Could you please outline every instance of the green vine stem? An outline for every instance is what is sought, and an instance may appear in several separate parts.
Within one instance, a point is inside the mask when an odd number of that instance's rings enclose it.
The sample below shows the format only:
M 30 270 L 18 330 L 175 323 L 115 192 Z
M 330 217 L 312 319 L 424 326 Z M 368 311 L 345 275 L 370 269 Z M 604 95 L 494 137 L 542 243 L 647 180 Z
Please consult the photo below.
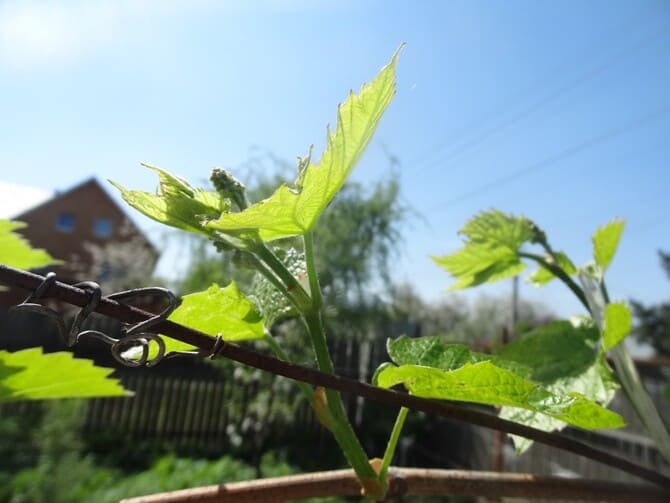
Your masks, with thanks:
M 280 290 L 293 302 L 298 310 L 302 313 L 304 313 L 312 308 L 313 300 L 300 283 L 272 251 L 264 244 L 264 243 L 259 242 L 250 250 L 261 262 L 265 268 L 270 270 L 281 282 L 284 286 Z
M 368 457 L 362 447 L 346 415 L 341 396 L 336 390 L 326 389 L 327 405 L 333 419 L 332 432 L 360 481 L 378 481 L 378 476 L 369 463 Z M 334 367 L 327 347 L 321 312 L 322 297 L 315 264 L 312 234 L 307 232 L 304 236 L 304 247 L 306 264 L 310 287 L 312 303 L 309 310 L 302 313 L 313 344 L 319 370 L 330 374 L 334 374 Z
M 591 313 L 591 308 L 583 291 L 575 281 L 556 263 L 553 264 L 548 262 L 545 258 L 539 255 L 525 252 L 518 252 L 518 256 L 535 261 L 542 267 L 546 269 L 562 281 L 575 295 L 586 309 Z M 543 243 L 542 244 L 543 246 L 555 261 L 555 255 L 549 246 Z
M 624 344 L 620 344 L 611 349 L 610 354 L 620 382 L 638 417 L 666 460 L 670 461 L 670 435 L 651 398 L 644 387 L 633 361 Z M 604 314 L 606 305 L 609 301 L 603 280 L 599 286 L 594 279 L 587 273 L 583 271 L 578 274 L 583 287 L 585 295 L 589 303 L 594 320 L 601 332 L 604 327 Z
M 257 243 L 250 251 L 254 264 L 261 273 L 291 301 L 301 314 L 309 333 L 319 370 L 334 375 L 334 368 L 326 342 L 325 333 L 321 316 L 322 298 L 314 258 L 312 237 L 309 233 L 304 236 L 305 258 L 310 287 L 309 295 L 300 283 L 286 267 L 264 243 Z M 379 478 L 369 463 L 368 457 L 361 445 L 347 417 L 341 397 L 337 391 L 326 389 L 325 394 L 328 409 L 332 418 L 332 422 L 329 427 L 338 444 L 362 483 L 375 486 Z M 265 338 L 274 352 L 281 349 L 272 338 Z M 312 399 L 315 395 L 310 388 L 306 395 Z M 278 357 L 287 361 L 286 357 L 277 352 Z
M 388 470 L 394 456 L 399 438 L 407 416 L 409 411 L 409 408 L 402 407 L 399 411 L 390 437 L 385 451 L 379 475 L 382 481 L 386 481 Z

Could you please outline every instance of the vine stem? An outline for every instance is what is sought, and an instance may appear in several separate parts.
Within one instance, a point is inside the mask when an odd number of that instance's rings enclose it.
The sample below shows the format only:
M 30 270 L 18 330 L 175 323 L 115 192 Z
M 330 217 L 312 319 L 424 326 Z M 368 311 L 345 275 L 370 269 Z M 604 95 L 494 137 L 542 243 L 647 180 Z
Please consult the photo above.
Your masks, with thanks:
M 303 238 L 306 265 L 310 288 L 311 302 L 310 309 L 303 313 L 303 317 L 307 326 L 312 342 L 319 369 L 323 372 L 334 375 L 334 368 L 326 342 L 325 332 L 321 315 L 322 297 L 315 261 L 312 234 L 307 232 Z M 327 405 L 333 419 L 332 432 L 350 464 L 361 482 L 366 486 L 366 481 L 377 481 L 379 477 L 370 464 L 367 455 L 361 445 L 347 417 L 340 393 L 330 388 L 326 388 Z
M 255 244 L 250 250 L 252 254 L 261 265 L 264 271 L 268 271 L 282 286 L 278 287 L 283 294 L 289 298 L 300 312 L 305 312 L 312 306 L 312 300 L 300 283 L 279 259 L 264 243 L 260 242 Z
M 630 354 L 623 343 L 620 343 L 610 350 L 617 376 L 636 414 L 661 453 L 666 460 L 670 462 L 670 436 L 665 424 L 651 398 L 644 387 Z M 592 310 L 594 320 L 601 332 L 603 331 L 605 322 L 605 310 L 610 301 L 605 283 L 601 276 L 600 281 L 596 284 L 595 280 L 583 271 L 579 277 Z
M 579 455 L 624 471 L 670 490 L 670 478 L 661 473 L 557 433 L 546 432 L 459 405 L 427 399 L 374 386 L 366 383 L 283 361 L 231 342 L 223 342 L 205 333 L 165 320 L 152 327 L 158 333 L 196 347 L 211 356 L 226 357 L 239 363 L 298 381 L 353 394 L 398 407 L 405 407 L 435 415 L 520 436 Z M 155 317 L 149 312 L 103 297 L 95 309 L 99 313 L 126 323 L 134 324 Z M 43 293 L 43 298 L 55 298 L 67 303 L 82 307 L 88 305 L 91 293 L 85 290 L 56 280 Z M 34 291 L 45 281 L 44 276 L 0 264 L 0 283 Z
M 407 416 L 409 411 L 407 407 L 402 407 L 398 414 L 382 460 L 381 468 L 379 473 L 382 480 L 386 480 L 388 470 L 394 456 L 399 438 Z
M 546 269 L 557 277 L 572 291 L 589 313 L 592 312 L 583 290 L 577 284 L 560 266 L 547 262 L 545 258 L 539 255 L 519 251 L 518 256 L 535 261 L 542 267 Z M 543 244 L 548 253 L 555 259 L 555 255 L 547 245 Z

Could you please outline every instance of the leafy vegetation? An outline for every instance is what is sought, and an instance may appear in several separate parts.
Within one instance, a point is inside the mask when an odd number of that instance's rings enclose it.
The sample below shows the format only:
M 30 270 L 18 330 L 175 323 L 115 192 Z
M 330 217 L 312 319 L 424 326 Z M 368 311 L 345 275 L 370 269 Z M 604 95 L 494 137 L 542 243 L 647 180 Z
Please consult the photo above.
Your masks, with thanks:
M 465 246 L 453 253 L 433 259 L 456 279 L 452 289 L 468 288 L 520 275 L 531 261 L 540 266 L 529 278 L 538 287 L 558 278 L 579 298 L 589 316 L 575 322 L 555 322 L 532 330 L 493 354 L 475 353 L 465 346 L 445 343 L 438 337 L 400 338 L 388 342 L 388 352 L 392 362 L 381 365 L 373 381 L 384 388 L 402 384 L 412 394 L 429 398 L 463 401 L 500 407 L 500 416 L 547 431 L 570 424 L 587 429 L 623 427 L 623 418 L 606 409 L 619 381 L 663 453 L 670 460 L 670 441 L 660 418 L 640 385 L 622 342 L 631 330 L 631 316 L 626 304 L 610 302 L 604 279 L 624 229 L 623 221 L 616 220 L 598 229 L 593 236 L 593 261 L 577 268 L 566 253 L 552 249 L 544 232 L 530 219 L 493 210 L 477 214 L 460 230 Z M 344 282 L 326 272 L 319 276 L 318 239 L 330 250 L 342 247 L 316 232 L 318 219 L 334 199 L 370 140 L 395 91 L 396 54 L 378 75 L 338 107 L 337 124 L 318 163 L 311 162 L 311 154 L 298 162 L 298 176 L 294 185 L 282 184 L 267 198 L 251 204 L 245 186 L 228 172 L 215 168 L 211 178 L 215 191 L 198 188 L 160 168 L 146 166 L 158 175 L 159 188 L 156 194 L 127 189 L 112 181 L 128 204 L 160 223 L 206 237 L 218 250 L 233 254 L 235 264 L 256 272 L 246 296 L 234 282 L 222 288 L 216 285 L 186 296 L 181 307 L 171 315 L 172 320 L 230 340 L 258 340 L 282 360 L 295 360 L 273 328 L 279 320 L 296 315 L 304 325 L 303 349 L 308 347 L 321 372 L 336 372 L 326 341 L 330 295 L 362 298 L 362 286 L 369 277 L 354 267 L 345 270 Z M 358 477 L 365 497 L 382 501 L 388 488 L 387 474 L 408 410 L 400 410 L 381 463 L 371 463 L 348 419 L 340 393 L 301 385 L 300 389 L 324 427 L 329 430 Z M 387 259 L 386 241 L 374 241 L 370 234 L 382 229 L 390 237 L 387 215 L 368 228 L 356 224 L 355 245 L 349 244 L 345 260 L 359 264 L 374 255 Z M 19 396 L 13 385 L 39 387 L 27 370 L 22 381 L 9 360 L 0 369 L 6 396 Z M 375 217 L 394 205 L 397 186 L 389 185 L 389 194 L 381 194 L 381 206 L 366 208 Z M 156 470 L 165 474 L 178 462 L 167 458 Z M 604 358 L 612 355 L 617 372 L 615 377 Z M 91 391 L 102 392 L 102 378 L 91 384 Z M 519 452 L 528 447 L 529 441 L 515 439 Z M 174 343 L 167 350 L 184 348 Z M 352 284 L 358 291 L 346 291 Z
M 35 348 L 12 353 L 0 350 L 0 402 L 31 399 L 54 399 L 68 397 L 114 396 L 128 395 L 117 379 L 108 378 L 112 370 L 94 366 L 91 361 L 72 358 L 72 354 L 66 353 L 43 354 L 40 349 Z M 0 262 L 10 266 L 29 269 L 57 263 L 46 251 L 33 249 L 28 242 L 13 231 L 23 228 L 24 224 L 0 219 Z
M 56 399 L 61 398 L 78 398 L 100 396 L 124 396 L 128 395 L 117 379 L 108 378 L 114 370 L 95 366 L 90 360 L 72 358 L 71 354 L 66 352 L 43 354 L 41 348 L 33 348 L 11 353 L 0 350 L 0 402 L 22 400 Z
M 157 197 L 118 187 L 129 204 L 162 223 L 204 234 L 221 250 L 237 249 L 239 263 L 255 269 L 284 299 L 285 306 L 303 320 L 319 369 L 332 373 L 334 369 L 325 341 L 324 298 L 316 263 L 314 231 L 318 218 L 342 187 L 356 160 L 360 157 L 394 93 L 396 55 L 377 77 L 339 107 L 335 131 L 328 133 L 328 144 L 319 164 L 312 164 L 311 154 L 298 162 L 298 179 L 293 187 L 283 184 L 268 198 L 250 205 L 244 185 L 228 173 L 216 169 L 211 178 L 219 196 L 192 187 L 180 179 L 158 169 L 161 186 Z M 462 346 L 442 345 L 436 339 L 398 340 L 389 343 L 389 353 L 394 363 L 381 366 L 374 380 L 385 388 L 402 383 L 411 393 L 426 397 L 483 403 L 502 407 L 501 415 L 547 430 L 559 428 L 568 423 L 587 428 L 622 427 L 624 419 L 603 407 L 610 401 L 617 384 L 602 356 L 609 348 L 618 347 L 630 328 L 625 323 L 627 308 L 624 304 L 611 304 L 594 323 L 600 331 L 587 321 L 585 326 L 558 323 L 533 331 L 496 355 L 480 355 Z M 594 317 L 587 293 L 575 279 L 585 272 L 604 289 L 604 274 L 613 258 L 624 224 L 617 220 L 599 229 L 593 237 L 594 262 L 583 268 L 576 268 L 565 252 L 554 251 L 549 245 L 545 234 L 533 221 L 494 210 L 476 216 L 463 227 L 464 248 L 452 254 L 434 259 L 457 279 L 453 289 L 467 288 L 519 275 L 530 259 L 540 266 L 530 279 L 539 286 L 557 278 L 565 282 Z M 382 498 L 386 490 L 386 472 L 407 412 L 401 411 L 379 471 L 373 470 L 346 417 L 339 394 L 329 390 L 317 393 L 304 389 L 323 425 L 331 431 L 356 473 L 368 498 Z M 293 252 L 305 266 L 297 272 L 288 267 L 285 248 L 270 248 L 266 243 L 302 235 L 302 245 Z M 275 317 L 265 318 L 268 346 L 281 358 L 289 358 L 269 332 Z M 529 348 L 568 348 L 575 352 L 567 365 L 564 352 L 540 351 L 536 360 Z M 528 245 L 540 246 L 542 254 L 527 252 Z M 225 339 L 227 328 L 223 322 L 218 327 Z M 187 325 L 196 319 L 182 319 Z M 517 443 L 520 450 L 528 446 Z
M 4 264 L 23 269 L 29 269 L 38 268 L 59 262 L 54 259 L 44 250 L 32 248 L 28 242 L 15 231 L 24 228 L 25 224 L 4 219 L 0 219 L 0 261 Z
M 566 383 L 571 389 L 568 396 L 589 397 L 605 406 L 611 399 L 614 386 L 614 378 L 604 360 L 604 355 L 610 351 L 617 373 L 617 377 L 643 423 L 665 457 L 670 460 L 670 437 L 662 420 L 642 385 L 629 355 L 621 343 L 631 330 L 631 312 L 624 302 L 610 302 L 605 282 L 605 273 L 612 261 L 624 228 L 623 220 L 615 220 L 598 228 L 592 237 L 593 261 L 577 268 L 564 252 L 557 252 L 550 246 L 545 233 L 535 223 L 524 217 L 503 214 L 498 211 L 482 212 L 470 221 L 461 231 L 465 238 L 465 246 L 452 254 L 435 258 L 436 263 L 447 270 L 457 281 L 454 288 L 463 288 L 515 276 L 525 269 L 524 259 L 536 262 L 541 269 L 530 277 L 530 281 L 540 287 L 553 277 L 559 278 L 580 300 L 590 316 L 585 322 L 598 328 L 599 337 L 591 350 L 593 364 L 576 377 L 573 372 L 559 373 L 562 388 Z M 505 408 L 500 412 L 505 417 L 546 430 L 559 429 L 569 422 L 568 418 L 555 415 L 551 421 L 537 417 L 536 412 L 551 416 L 542 411 L 519 412 Z M 562 339 L 558 347 L 565 348 L 570 346 L 568 338 L 575 335 L 568 325 L 563 325 L 563 329 L 552 329 L 553 336 Z M 537 348 L 547 334 L 541 330 L 528 334 L 523 343 Z M 533 365 L 534 353 L 516 351 L 525 365 Z M 523 245 L 535 245 L 541 249 L 542 254 L 527 252 Z M 522 451 L 529 444 L 523 441 L 516 446 Z M 574 395 L 579 388 L 585 395 Z M 586 343 L 590 338 L 583 334 L 582 339 Z M 556 382 L 548 388 L 556 390 Z

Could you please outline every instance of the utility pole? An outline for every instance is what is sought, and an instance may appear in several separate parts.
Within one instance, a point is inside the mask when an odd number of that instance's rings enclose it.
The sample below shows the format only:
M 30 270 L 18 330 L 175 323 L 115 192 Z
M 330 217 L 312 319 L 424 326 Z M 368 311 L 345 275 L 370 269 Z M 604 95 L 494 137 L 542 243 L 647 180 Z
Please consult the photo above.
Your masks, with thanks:
M 519 276 L 515 276 L 513 279 L 512 298 L 512 312 L 511 321 L 510 336 L 514 337 L 516 334 L 516 330 L 518 323 L 519 319 Z

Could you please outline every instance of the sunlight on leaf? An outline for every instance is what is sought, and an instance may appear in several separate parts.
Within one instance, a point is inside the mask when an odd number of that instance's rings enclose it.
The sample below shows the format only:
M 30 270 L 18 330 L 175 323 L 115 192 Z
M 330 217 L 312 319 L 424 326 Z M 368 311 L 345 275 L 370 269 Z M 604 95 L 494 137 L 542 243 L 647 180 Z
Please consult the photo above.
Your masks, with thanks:
M 624 220 L 614 220 L 598 228 L 592 237 L 593 247 L 593 256 L 596 263 L 604 271 L 608 268 L 616 252 L 625 224 Z
M 30 269 L 37 268 L 52 264 L 58 264 L 62 262 L 53 259 L 45 250 L 32 248 L 26 239 L 14 231 L 27 227 L 25 223 L 0 219 L 0 263 L 13 267 L 21 269 Z
M 603 349 L 606 351 L 614 347 L 622 341 L 631 332 L 632 326 L 632 318 L 630 310 L 623 302 L 606 304 L 604 316 L 603 339 Z
M 387 350 L 390 357 L 396 365 L 410 364 L 434 367 L 444 370 L 453 370 L 461 367 L 466 364 L 491 359 L 491 355 L 472 352 L 467 346 L 460 344 L 444 344 L 437 336 L 423 337 L 412 337 L 402 336 L 387 341 Z
M 528 280 L 533 286 L 540 287 L 545 285 L 551 281 L 556 277 L 553 273 L 543 267 L 541 267 L 528 277 Z M 557 265 L 563 269 L 569 276 L 576 274 L 577 270 L 572 262 L 565 253 L 561 252 L 555 253 Z
M 464 238 L 465 246 L 452 254 L 433 258 L 437 265 L 448 271 L 457 281 L 449 290 L 456 290 L 471 287 L 515 276 L 523 271 L 526 266 L 520 259 L 518 253 L 521 246 L 535 237 L 535 229 L 533 223 L 524 217 L 508 215 L 496 210 L 483 212 L 471 219 L 459 232 Z
M 338 107 L 337 120 L 334 132 L 328 131 L 326 148 L 318 164 L 313 164 L 308 157 L 301 168 L 295 188 L 283 185 L 270 197 L 238 213 L 224 213 L 219 219 L 208 224 L 209 228 L 226 232 L 235 231 L 258 231 L 264 241 L 305 234 L 313 228 L 319 216 L 340 189 L 369 142 L 382 115 L 390 103 L 395 93 L 395 71 L 399 50 L 369 85 L 363 85 L 358 95 L 351 92 L 347 100 Z
M 601 407 L 611 401 L 617 385 L 603 358 L 595 351 L 599 335 L 595 326 L 585 324 L 575 325 L 563 320 L 538 328 L 502 348 L 498 355 L 472 352 L 464 345 L 443 343 L 438 336 L 411 338 L 404 336 L 387 342 L 388 353 L 395 365 L 387 362 L 379 367 L 372 382 L 386 388 L 402 382 L 411 392 L 420 396 L 473 402 L 502 406 L 501 417 L 548 431 L 562 428 L 568 423 L 587 428 L 617 427 L 622 425 L 621 418 Z M 513 436 L 516 447 L 520 450 L 527 448 L 532 442 Z M 436 378 L 434 385 L 429 381 Z
M 118 379 L 108 378 L 114 369 L 95 366 L 91 360 L 73 358 L 72 354 L 64 352 L 43 354 L 41 348 L 31 348 L 12 353 L 0 350 L 0 402 L 6 401 L 48 399 L 96 397 L 105 396 L 126 396 L 131 395 L 121 385 Z
M 159 176 L 159 186 L 156 194 L 135 190 L 126 189 L 110 179 L 110 183 L 120 191 L 122 197 L 128 204 L 148 217 L 160 223 L 188 231 L 207 234 L 203 226 L 204 221 L 214 219 L 230 209 L 230 201 L 214 192 L 192 187 L 184 180 L 171 174 L 160 168 L 142 164 L 152 170 Z
M 602 355 L 598 355 L 595 347 L 599 337 L 598 331 L 593 325 L 587 324 L 574 325 L 566 321 L 558 321 L 535 329 L 522 337 L 513 341 L 501 349 L 500 358 L 511 360 L 528 367 L 531 371 L 528 378 L 540 383 L 550 392 L 557 395 L 562 395 L 572 392 L 578 392 L 588 399 L 605 406 L 612 400 L 618 385 Z M 500 412 L 500 417 L 528 425 L 544 431 L 560 430 L 566 426 L 566 422 L 537 412 L 511 407 L 503 407 Z M 517 452 L 521 453 L 531 446 L 533 442 L 522 437 L 512 436 Z
M 213 336 L 220 334 L 224 340 L 235 341 L 258 339 L 264 337 L 264 327 L 262 317 L 255 304 L 240 292 L 236 284 L 232 281 L 228 286 L 221 288 L 214 284 L 208 289 L 201 292 L 185 295 L 181 304 L 169 317 L 170 321 L 195 329 Z M 169 338 L 165 339 L 167 352 L 194 349 L 191 345 Z
M 499 406 L 517 407 L 546 415 L 585 429 L 616 428 L 624 426 L 624 421 L 619 415 L 602 407 L 596 403 L 575 392 L 559 395 L 552 393 L 540 385 L 523 378 L 510 371 L 497 366 L 489 360 L 473 364 L 469 363 L 458 369 L 450 371 L 416 365 L 388 366 L 377 374 L 377 385 L 388 388 L 402 383 L 411 393 L 419 397 L 470 402 Z

